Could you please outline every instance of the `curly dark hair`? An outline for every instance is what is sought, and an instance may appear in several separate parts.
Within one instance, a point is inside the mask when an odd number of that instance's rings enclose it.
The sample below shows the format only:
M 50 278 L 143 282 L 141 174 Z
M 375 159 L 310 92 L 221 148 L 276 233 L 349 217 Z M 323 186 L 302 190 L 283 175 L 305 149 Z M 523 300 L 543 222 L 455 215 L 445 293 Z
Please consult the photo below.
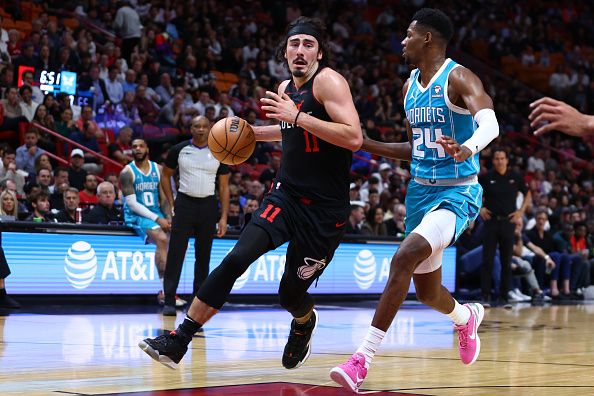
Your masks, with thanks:
M 318 40 L 319 50 L 323 55 L 321 60 L 319 60 L 319 70 L 327 66 L 329 62 L 330 53 L 325 23 L 318 18 L 311 18 L 302 16 L 290 23 L 287 27 L 285 35 L 278 45 L 275 52 L 275 56 L 278 61 L 283 62 L 286 68 L 288 69 L 288 63 L 284 56 L 286 51 L 287 45 L 288 33 L 297 26 L 304 25 L 308 25 L 318 33 L 317 42 Z

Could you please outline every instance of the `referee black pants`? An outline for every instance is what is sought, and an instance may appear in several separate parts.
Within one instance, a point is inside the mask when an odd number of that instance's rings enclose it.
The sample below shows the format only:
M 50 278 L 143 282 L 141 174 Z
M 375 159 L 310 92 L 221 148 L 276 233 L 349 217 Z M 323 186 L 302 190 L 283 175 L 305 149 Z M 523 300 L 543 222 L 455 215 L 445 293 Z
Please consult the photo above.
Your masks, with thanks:
M 499 249 L 501 265 L 501 280 L 499 298 L 506 300 L 511 278 L 511 261 L 513 252 L 515 224 L 511 223 L 507 217 L 499 216 L 493 216 L 493 218 L 486 221 L 483 230 L 483 255 L 481 279 L 481 286 L 483 298 L 490 297 L 492 285 L 492 270 L 497 246 L 499 243 Z
M 193 292 L 194 296 L 208 275 L 211 250 L 218 217 L 217 201 L 214 195 L 203 198 L 194 198 L 178 191 L 174 206 L 175 217 L 173 217 L 171 233 L 164 277 L 164 283 L 165 305 L 175 305 L 175 297 L 190 236 L 195 236 L 195 258 Z

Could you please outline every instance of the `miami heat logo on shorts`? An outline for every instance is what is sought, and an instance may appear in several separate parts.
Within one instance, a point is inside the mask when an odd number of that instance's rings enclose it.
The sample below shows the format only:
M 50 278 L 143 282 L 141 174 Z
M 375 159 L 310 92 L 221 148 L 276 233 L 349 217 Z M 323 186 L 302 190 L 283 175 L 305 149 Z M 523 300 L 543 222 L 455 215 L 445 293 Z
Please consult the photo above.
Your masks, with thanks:
M 307 257 L 304 258 L 305 265 L 301 266 L 297 269 L 297 274 L 300 279 L 306 280 L 313 276 L 317 272 L 322 270 L 326 265 L 326 259 L 318 260 Z

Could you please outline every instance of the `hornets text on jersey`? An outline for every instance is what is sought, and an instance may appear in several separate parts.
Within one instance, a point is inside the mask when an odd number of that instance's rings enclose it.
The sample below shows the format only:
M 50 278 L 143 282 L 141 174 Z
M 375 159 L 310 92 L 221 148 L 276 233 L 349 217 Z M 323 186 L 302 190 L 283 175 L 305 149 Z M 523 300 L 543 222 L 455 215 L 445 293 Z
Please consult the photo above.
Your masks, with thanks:
M 448 78 L 451 71 L 460 65 L 450 59 L 446 59 L 444 63 L 432 78 L 426 87 L 422 87 L 420 81 L 420 70 L 416 69 L 411 72 L 408 88 L 405 97 L 405 111 L 413 133 L 411 176 L 427 179 L 445 179 L 464 178 L 477 174 L 479 170 L 479 161 L 478 154 L 470 157 L 465 162 L 457 162 L 445 152 L 444 148 L 435 141 L 441 136 L 450 136 L 461 145 L 472 136 L 477 127 L 469 111 L 450 102 L 448 95 Z
M 148 174 L 144 174 L 133 162 L 127 165 L 133 176 L 133 185 L 137 202 L 145 206 L 152 212 L 161 215 L 162 217 L 159 202 L 159 188 L 160 176 L 158 167 L 156 163 L 149 161 L 150 167 Z M 138 215 L 131 210 L 124 201 L 124 211 L 126 218 Z

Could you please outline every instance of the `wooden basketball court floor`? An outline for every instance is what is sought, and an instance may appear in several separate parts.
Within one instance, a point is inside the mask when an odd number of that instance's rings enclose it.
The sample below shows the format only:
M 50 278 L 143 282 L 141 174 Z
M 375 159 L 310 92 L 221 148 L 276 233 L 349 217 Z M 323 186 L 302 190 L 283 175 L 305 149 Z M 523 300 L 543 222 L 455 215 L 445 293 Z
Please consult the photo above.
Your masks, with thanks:
M 319 307 L 320 322 L 314 338 L 312 354 L 306 364 L 295 370 L 283 369 L 280 360 L 289 329 L 289 314 L 272 306 L 230 306 L 214 318 L 194 340 L 179 369 L 174 371 L 153 361 L 136 346 L 140 339 L 158 334 L 164 329 L 171 329 L 183 319 L 183 313 L 179 312 L 177 318 L 165 318 L 154 308 L 141 310 L 113 307 L 106 309 L 83 307 L 75 310 L 61 307 L 28 309 L 0 317 L 0 395 L 100 395 L 111 394 L 175 396 L 180 395 L 338 395 L 347 393 L 330 381 L 328 373 L 333 366 L 344 361 L 352 354 L 365 334 L 373 314 L 374 303 Z M 419 305 L 407 305 L 398 315 L 375 360 L 362 390 L 379 394 L 474 395 L 594 395 L 594 305 L 544 306 L 517 305 L 510 310 L 489 308 L 479 332 L 482 342 L 482 351 L 478 361 L 472 366 L 465 366 L 458 360 L 457 337 L 447 317 Z

